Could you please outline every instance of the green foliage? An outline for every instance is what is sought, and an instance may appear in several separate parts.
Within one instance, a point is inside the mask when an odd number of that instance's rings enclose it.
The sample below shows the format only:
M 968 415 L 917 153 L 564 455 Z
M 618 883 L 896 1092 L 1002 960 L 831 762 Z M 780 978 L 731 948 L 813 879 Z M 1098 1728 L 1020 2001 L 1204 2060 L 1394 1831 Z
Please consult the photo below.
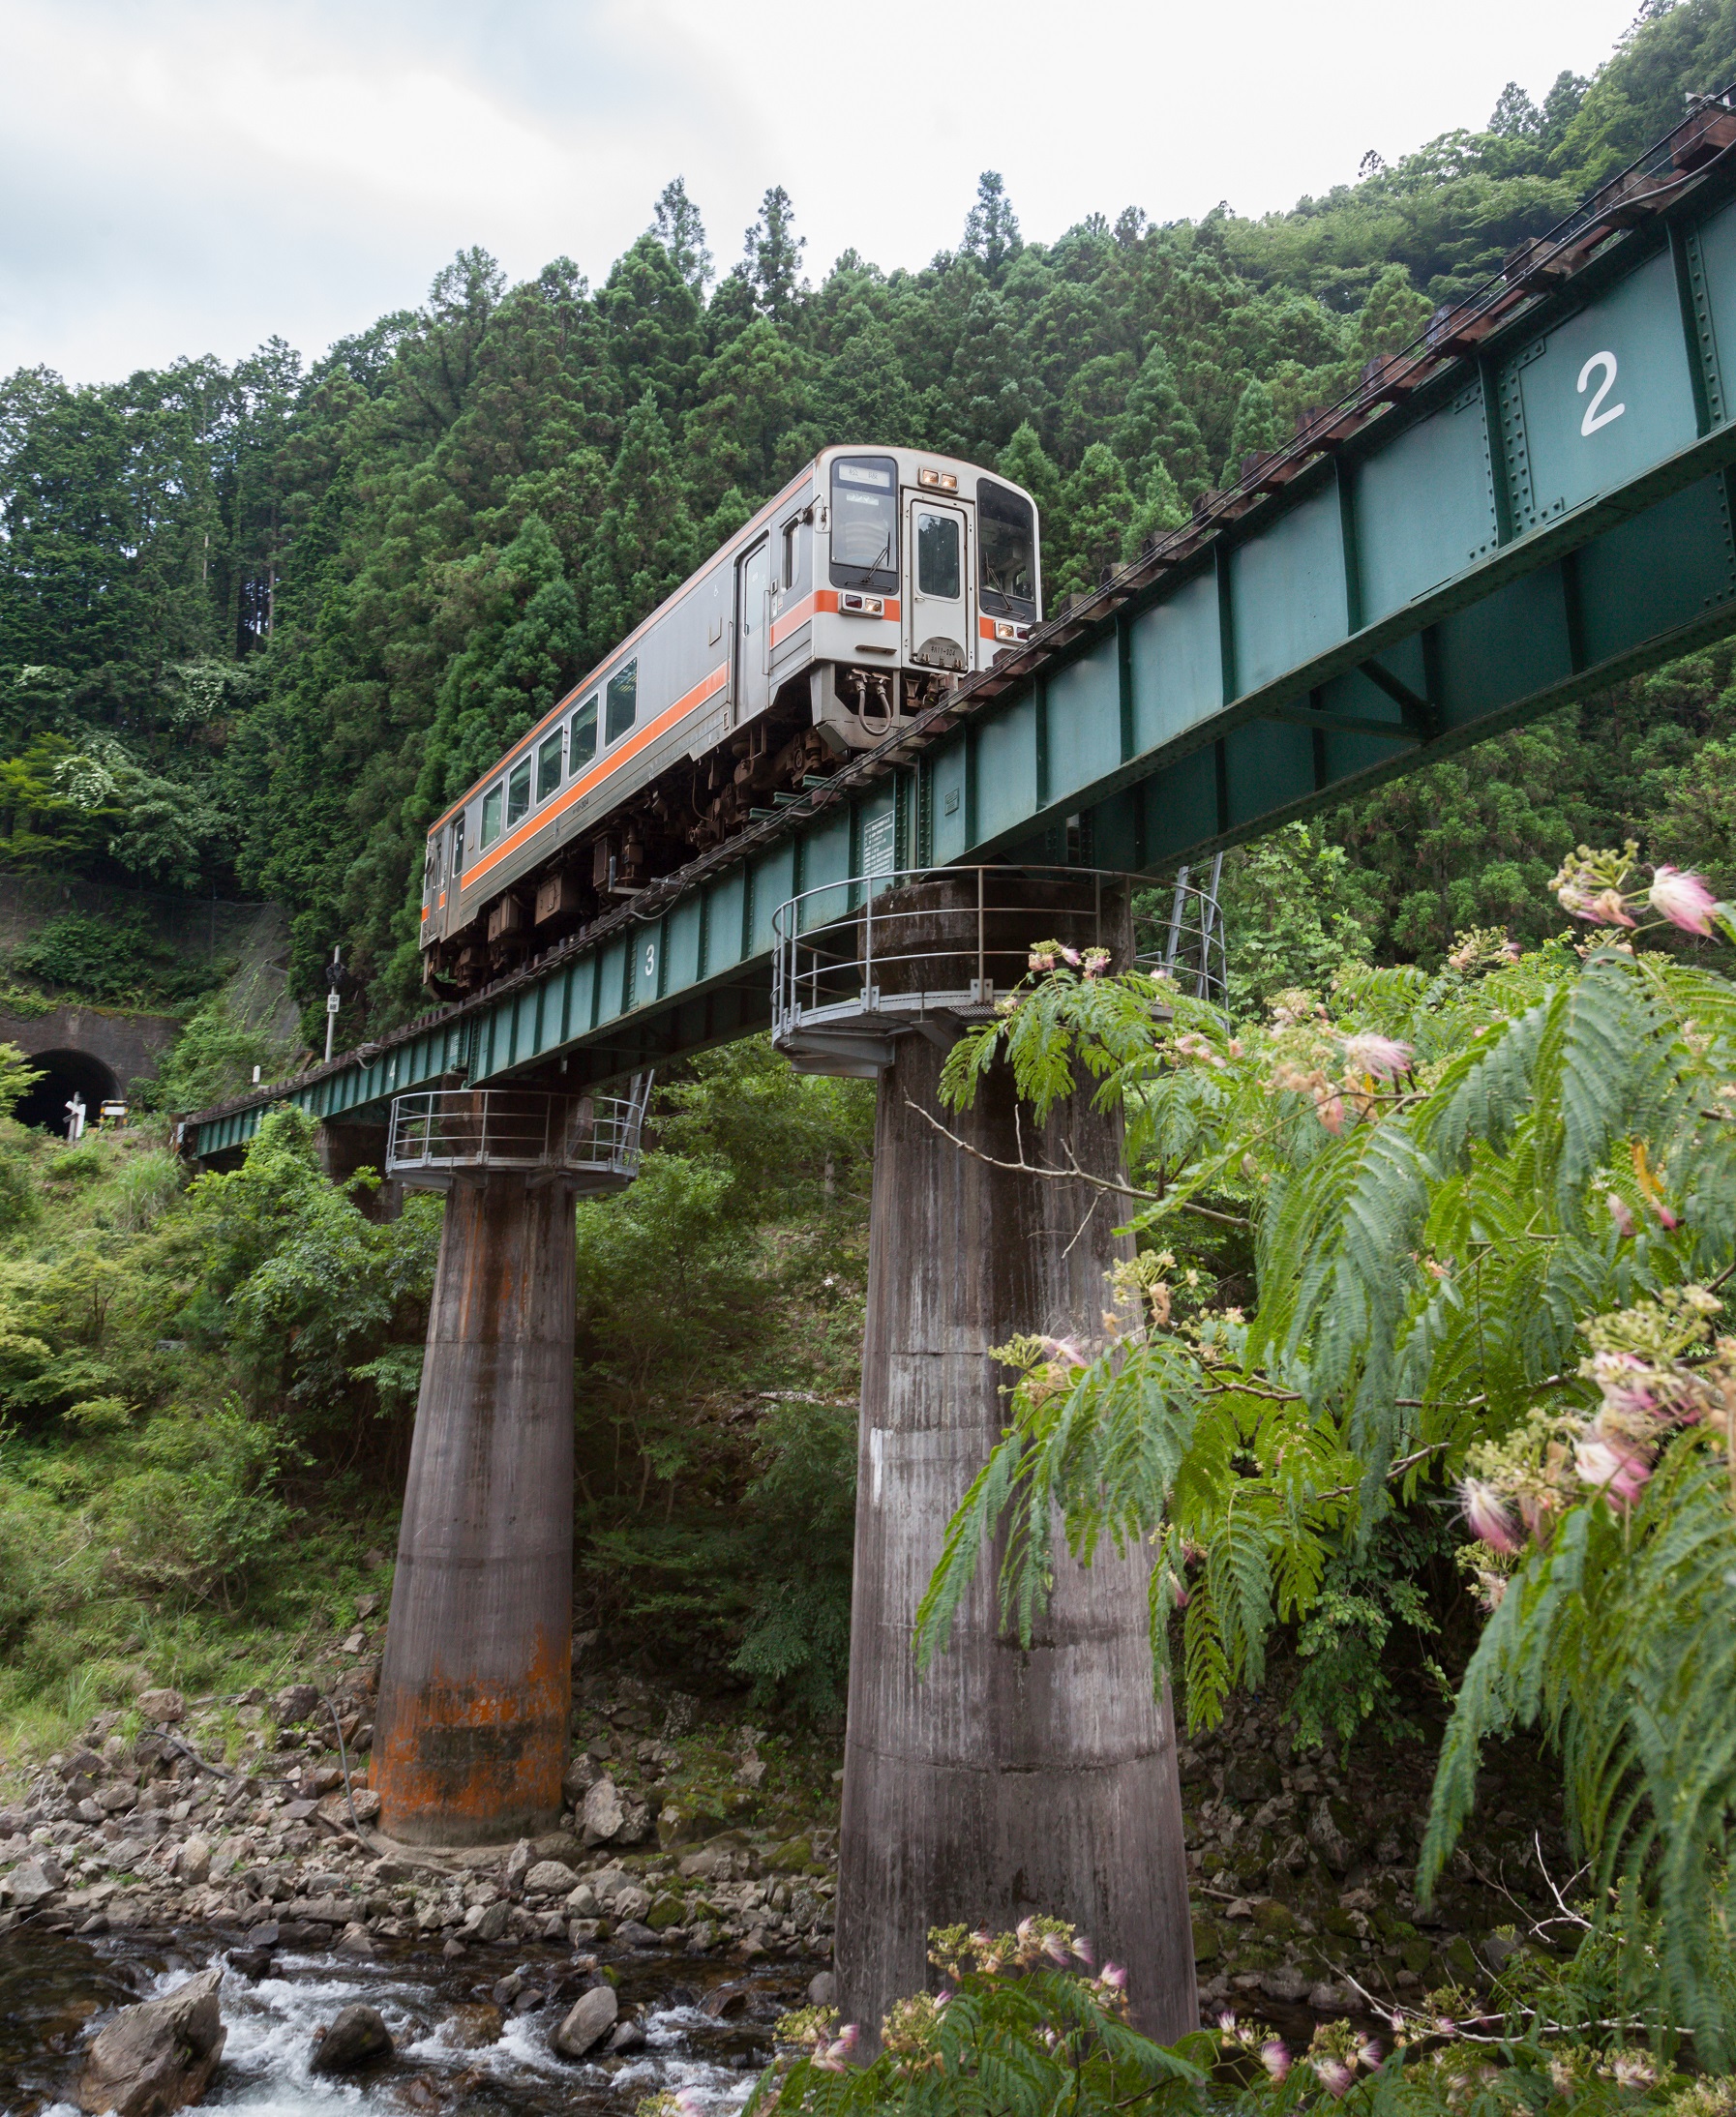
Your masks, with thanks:
M 920 1654 L 938 1652 L 989 1542 L 1003 1538 L 1002 1610 L 1027 1637 L 1046 1591 L 1058 1524 L 1076 1554 L 1152 1543 L 1153 1652 L 1167 1657 L 1170 1612 L 1179 1602 L 1189 1715 L 1212 1719 L 1230 1685 L 1260 1682 L 1272 1625 L 1296 1621 L 1305 1649 L 1336 1665 L 1304 1687 L 1302 1710 L 1347 1736 L 1362 1714 L 1390 1712 L 1373 1634 L 1429 1623 L 1395 1546 L 1398 1508 L 1461 1472 L 1509 1479 L 1542 1548 L 1507 1592 L 1464 1682 L 1424 1875 L 1438 1865 L 1471 1797 L 1476 1745 L 1490 1729 L 1544 1716 L 1567 1757 L 1574 1826 L 1641 1925 L 1655 1918 L 1669 1937 L 1660 1958 L 1633 1948 L 1628 1963 L 1649 2019 L 1691 2021 L 1710 2051 L 1736 2028 L 1714 1971 L 1736 1798 L 1728 1656 L 1708 1635 L 1728 1623 L 1736 1540 L 1723 1464 L 1706 1464 L 1701 1441 L 1726 1433 L 1732 1414 L 1717 1392 L 1682 1449 L 1700 1470 L 1658 1473 L 1668 1512 L 1659 1526 L 1573 1481 L 1644 1480 L 1656 1433 L 1607 1422 L 1625 1373 L 1580 1363 L 1583 1343 L 1635 1345 L 1634 1301 L 1728 1273 L 1736 1245 L 1736 1145 L 1728 1107 L 1736 1065 L 1736 989 L 1713 970 L 1650 948 L 1550 945 L 1527 956 L 1488 935 L 1468 937 L 1441 973 L 1346 968 L 1325 999 L 1293 992 L 1233 1037 L 1207 1008 L 1178 996 L 1172 1025 L 1153 1024 L 1144 977 L 1109 978 L 1090 956 L 1076 971 L 1035 943 L 1032 980 L 949 1057 L 943 1089 L 964 1104 L 986 1064 L 1004 1061 L 1039 1115 L 1089 1080 L 1097 1102 L 1125 1111 L 1130 1159 L 1149 1176 L 1134 1217 L 1143 1250 L 1113 1275 L 1107 1347 L 1081 1368 L 1040 1338 L 1001 1349 L 1016 1379 L 1007 1432 L 967 1494 L 917 1618 Z M 1199 1216 L 1251 1225 L 1258 1308 L 1189 1308 L 1168 1232 Z M 1631 876 L 1631 851 L 1564 869 L 1564 904 L 1590 875 Z
M 250 1085 L 256 1065 L 265 1081 L 281 1078 L 292 1068 L 292 1056 L 260 1031 L 237 1018 L 224 993 L 219 990 L 189 1016 L 178 1037 L 161 1061 L 147 1095 L 153 1107 L 179 1114 L 211 1107 Z
M 755 1452 L 760 1472 L 744 1493 L 744 1506 L 756 1530 L 750 1603 L 742 1642 L 731 1666 L 754 1681 L 756 1703 L 768 1704 L 780 1696 L 795 1710 L 815 1715 L 835 1710 L 842 1700 L 847 1677 L 855 1504 L 857 1417 L 853 1407 L 794 1403 L 780 1405 L 761 1425 Z
M 1059 1922 L 1040 1918 L 1024 1922 L 1017 1934 L 968 1935 L 961 1926 L 930 1934 L 931 1959 L 947 1980 L 945 2002 L 919 1993 L 898 2001 L 883 2026 L 883 2050 L 869 2067 L 849 2067 L 855 2031 L 835 2035 L 828 2010 L 809 2010 L 779 2022 L 786 2055 L 763 2076 L 747 2103 L 748 2117 L 772 2109 L 844 2117 L 846 2112 L 1004 2113 L 1004 2117 L 1038 2117 L 1061 2108 L 1083 2117 L 1107 2117 L 1114 2111 L 1192 2111 L 1202 2104 L 1212 2040 L 1195 2036 L 1175 2053 L 1131 2030 L 1118 1972 L 1092 1979 L 1074 1969 L 1074 1930 Z
M 0 1119 L 10 1119 L 19 1099 L 42 1078 L 40 1070 L 32 1066 L 28 1058 L 19 1048 L 8 1042 L 0 1042 Z
M 11 953 L 11 970 L 36 980 L 51 991 L 106 1003 L 172 1005 L 209 988 L 219 973 L 207 964 L 194 963 L 156 938 L 145 915 L 114 917 L 73 911 L 62 913 Z

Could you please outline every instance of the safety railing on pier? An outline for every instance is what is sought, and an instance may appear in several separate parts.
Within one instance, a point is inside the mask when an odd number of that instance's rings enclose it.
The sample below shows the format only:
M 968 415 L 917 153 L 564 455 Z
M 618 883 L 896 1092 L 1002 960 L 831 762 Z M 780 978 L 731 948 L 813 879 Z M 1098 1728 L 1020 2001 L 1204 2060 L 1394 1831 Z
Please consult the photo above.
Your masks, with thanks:
M 1104 949 L 1110 970 L 1129 968 L 1128 882 L 1125 877 L 1072 867 L 944 867 L 895 871 L 823 884 L 784 903 L 773 915 L 773 1041 L 802 1070 L 873 1077 L 890 1061 L 892 1037 L 916 1032 L 949 1043 L 963 1025 L 985 1020 L 1030 971 L 1033 944 L 1052 940 L 1081 964 L 1088 949 Z
M 446 1188 L 456 1174 L 494 1171 L 549 1174 L 575 1179 L 582 1190 L 620 1189 L 637 1176 L 652 1076 L 646 1072 L 635 1076 L 625 1096 L 574 1095 L 530 1088 L 448 1088 L 402 1095 L 393 1102 L 387 1152 L 387 1176 L 413 1187 Z
M 1205 1001 L 1228 1017 L 1228 975 L 1226 942 L 1219 894 L 1223 854 L 1213 857 L 1206 880 L 1200 880 L 1186 865 L 1177 872 L 1166 914 L 1159 900 L 1136 903 L 1137 962 L 1139 967 L 1169 981 L 1176 991 Z

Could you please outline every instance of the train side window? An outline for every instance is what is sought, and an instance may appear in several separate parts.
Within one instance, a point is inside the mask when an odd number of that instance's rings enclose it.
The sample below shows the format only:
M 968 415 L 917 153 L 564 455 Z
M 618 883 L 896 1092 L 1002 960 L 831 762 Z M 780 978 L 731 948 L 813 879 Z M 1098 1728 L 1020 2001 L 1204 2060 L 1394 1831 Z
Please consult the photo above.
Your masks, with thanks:
M 606 694 L 606 719 L 605 741 L 611 745 L 633 726 L 637 707 L 637 660 L 629 663 L 609 681 Z
M 598 698 L 594 695 L 585 701 L 575 715 L 571 727 L 568 768 L 570 774 L 575 774 L 595 758 L 597 747 L 598 720 Z
M 530 806 L 531 761 L 526 758 L 511 772 L 507 787 L 507 828 L 513 828 L 527 813 Z
M 538 753 L 536 797 L 539 803 L 546 799 L 558 789 L 561 777 L 561 732 L 558 729 L 542 743 Z
M 425 855 L 424 895 L 432 894 L 440 880 L 440 863 L 441 846 L 438 832 L 428 837 Z
M 483 850 L 489 849 L 500 835 L 504 794 L 504 783 L 498 783 L 483 796 L 481 821 L 480 844 Z
M 785 590 L 793 589 L 799 577 L 800 554 L 799 548 L 801 522 L 799 516 L 790 522 L 783 530 L 782 549 L 782 585 Z

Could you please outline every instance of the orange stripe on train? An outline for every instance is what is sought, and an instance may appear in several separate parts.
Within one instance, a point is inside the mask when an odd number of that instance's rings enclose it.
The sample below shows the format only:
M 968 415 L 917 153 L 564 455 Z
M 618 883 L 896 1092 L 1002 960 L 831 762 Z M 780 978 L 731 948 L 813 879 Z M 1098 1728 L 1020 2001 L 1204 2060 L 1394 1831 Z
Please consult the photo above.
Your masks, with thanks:
M 685 714 L 707 702 L 727 682 L 728 666 L 718 668 L 579 780 L 574 781 L 555 801 L 540 811 L 460 878 L 461 890 L 467 889 L 554 819 L 667 731 Z

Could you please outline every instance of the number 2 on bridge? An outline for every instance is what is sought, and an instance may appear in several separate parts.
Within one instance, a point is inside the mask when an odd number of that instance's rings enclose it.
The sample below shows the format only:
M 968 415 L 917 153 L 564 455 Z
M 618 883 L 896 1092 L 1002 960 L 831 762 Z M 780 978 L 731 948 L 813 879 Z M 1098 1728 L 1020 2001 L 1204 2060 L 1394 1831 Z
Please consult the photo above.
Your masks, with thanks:
M 1607 349 L 1594 353 L 1585 361 L 1578 377 L 1577 390 L 1582 396 L 1595 373 L 1601 372 L 1602 380 L 1587 405 L 1580 429 L 1582 436 L 1589 436 L 1621 416 L 1627 408 L 1624 402 L 1605 409 L 1601 407 L 1616 380 L 1618 366 L 1615 354 Z

